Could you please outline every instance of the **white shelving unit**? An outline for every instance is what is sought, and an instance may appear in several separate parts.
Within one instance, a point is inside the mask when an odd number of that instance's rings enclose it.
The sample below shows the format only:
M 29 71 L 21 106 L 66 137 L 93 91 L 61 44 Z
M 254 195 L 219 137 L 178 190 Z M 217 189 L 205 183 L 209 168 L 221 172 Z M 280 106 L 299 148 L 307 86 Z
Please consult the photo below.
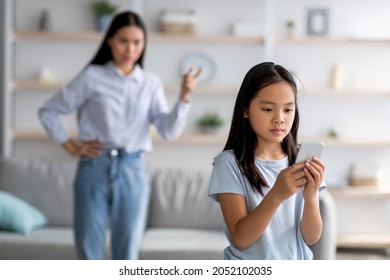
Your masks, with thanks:
M 217 34 L 202 34 L 190 35 L 159 33 L 151 31 L 153 32 L 148 32 L 148 44 L 149 48 L 155 44 L 164 46 L 174 44 L 184 45 L 184 48 L 190 49 L 194 49 L 193 45 L 215 45 L 222 48 L 226 46 L 251 46 L 257 49 L 262 49 L 265 41 L 263 37 L 238 37 L 227 33 Z M 48 48 L 63 44 L 79 44 L 83 42 L 87 44 L 96 44 L 100 42 L 104 34 L 100 32 L 92 31 L 52 31 L 42 32 L 31 30 L 12 30 L 12 43 L 14 46 L 16 57 L 19 46 L 27 45 L 48 44 Z M 11 95 L 15 101 L 17 96 L 20 99 L 39 93 L 41 96 L 47 94 L 52 94 L 58 90 L 67 83 L 67 79 L 59 79 L 52 83 L 41 84 L 37 79 L 22 79 L 17 77 L 11 83 L 12 86 Z M 48 140 L 48 137 L 41 127 L 34 129 L 28 129 L 15 127 L 10 129 L 11 142 L 17 141 L 38 140 Z M 238 88 L 233 86 L 220 84 L 204 85 L 200 84 L 195 92 L 199 96 L 232 96 L 237 92 Z M 191 132 L 184 135 L 178 139 L 176 143 L 196 144 L 200 143 L 205 144 L 205 143 L 218 144 L 222 143 L 221 137 L 217 140 L 206 135 L 196 134 Z M 165 85 L 165 91 L 170 96 L 179 92 L 179 85 L 171 82 Z M 155 137 L 155 144 L 163 143 L 160 138 Z M 70 132 L 71 135 L 76 136 L 76 132 Z
M 361 186 L 345 187 L 330 187 L 329 189 L 331 194 L 334 198 L 338 207 L 338 219 L 344 221 L 352 214 L 348 212 L 353 212 L 354 217 L 352 218 L 355 224 L 358 223 L 369 225 L 372 223 L 380 220 L 379 216 L 381 211 L 385 211 L 385 213 L 389 211 L 388 202 L 390 199 L 390 190 L 369 186 Z M 390 222 L 389 224 L 385 218 L 383 228 L 387 227 L 387 231 L 379 233 L 374 232 L 369 229 L 362 229 L 360 228 L 358 232 L 351 231 L 339 233 L 337 243 L 340 248 L 381 249 L 385 250 L 388 255 L 390 252 Z M 364 202 L 368 202 L 372 209 L 366 209 L 363 205 Z M 378 210 L 375 209 L 376 206 Z
M 159 33 L 149 33 L 148 36 L 149 41 L 154 42 L 170 42 L 168 43 L 177 42 L 204 43 L 218 43 L 225 44 L 223 43 L 246 44 L 257 44 L 262 45 L 265 40 L 261 37 L 238 37 L 230 35 L 187 35 Z M 68 40 L 73 41 L 77 41 L 90 40 L 98 42 L 102 39 L 104 33 L 91 31 L 92 32 L 54 32 L 24 31 L 16 31 L 14 34 L 14 40 L 20 41 L 25 40 L 44 40 L 51 41 L 55 40 L 64 41 Z
M 208 43 L 217 43 L 223 44 L 227 43 L 240 44 L 258 44 L 260 47 L 264 42 L 264 38 L 240 38 L 229 35 L 210 36 L 190 35 L 177 35 L 153 33 L 148 36 L 151 43 L 156 42 L 172 43 L 177 42 Z M 48 41 L 94 41 L 98 42 L 102 37 L 102 33 L 96 32 L 48 32 L 26 31 L 16 31 L 14 34 L 14 42 L 33 41 L 43 42 Z M 374 92 L 359 91 L 352 89 L 338 90 L 334 90 L 327 88 L 309 88 L 303 90 L 305 95 L 309 97 L 327 97 L 336 99 L 339 97 L 370 97 L 381 98 L 390 96 L 390 91 L 372 91 Z M 276 40 L 276 44 L 321 44 L 346 44 L 350 45 L 371 44 L 389 44 L 390 40 L 377 41 L 372 41 L 326 38 L 300 38 L 290 39 L 280 38 Z M 42 84 L 35 80 L 16 80 L 12 82 L 14 91 L 22 90 L 26 91 L 31 90 L 35 90 L 51 93 L 60 89 L 66 82 L 57 82 L 50 84 Z M 355 140 L 313 139 L 314 140 L 323 141 L 332 146 L 377 146 L 388 147 L 390 140 L 363 141 Z M 201 94 L 236 94 L 239 88 L 229 87 L 200 85 L 196 91 Z M 184 142 L 188 142 L 188 139 L 195 139 L 191 142 L 198 143 L 197 139 L 203 139 L 199 142 L 206 143 L 217 143 L 212 137 L 193 135 L 186 135 Z M 29 137 L 36 138 L 46 138 L 39 132 L 24 132 L 16 131 L 12 134 L 17 138 Z M 166 87 L 166 93 L 177 92 L 180 86 L 169 83 Z M 180 138 L 177 142 L 181 142 Z M 207 141 L 208 137 L 211 140 Z
M 355 39 L 349 38 L 315 37 L 305 37 L 289 38 L 281 37 L 276 39 L 276 44 L 287 45 L 291 44 L 298 45 L 342 45 L 346 46 L 371 45 L 383 45 L 387 46 L 390 45 L 390 39 Z
M 347 83 L 339 90 L 334 90 L 327 86 L 307 86 L 301 90 L 301 95 L 305 100 L 305 106 L 312 102 L 317 105 L 318 111 L 312 110 L 310 116 L 325 115 L 329 118 L 342 121 L 342 117 L 357 120 L 344 126 L 347 130 L 353 123 L 355 132 L 359 130 L 362 137 L 344 136 L 337 139 L 316 137 L 310 140 L 325 142 L 327 151 L 333 152 L 330 157 L 334 160 L 330 165 L 343 161 L 348 161 L 350 157 L 355 159 L 350 161 L 360 162 L 379 161 L 371 159 L 366 155 L 378 153 L 377 158 L 384 158 L 379 162 L 388 162 L 388 153 L 390 149 L 390 138 L 387 132 L 390 126 L 385 124 L 375 131 L 375 136 L 371 136 L 372 127 L 384 120 L 375 116 L 376 114 L 385 116 L 386 108 L 390 100 L 390 88 L 376 89 L 376 83 L 373 83 L 373 88 L 355 86 L 351 83 Z M 329 187 L 331 194 L 335 200 L 338 214 L 338 247 L 343 248 L 360 248 L 383 249 L 390 253 L 390 225 L 386 216 L 389 211 L 390 193 L 390 187 L 388 183 L 379 187 L 365 186 L 350 186 L 341 183 Z M 311 61 L 313 67 L 312 71 L 319 69 L 319 73 L 327 66 L 324 58 L 328 58 L 331 66 L 341 61 L 349 63 L 348 56 L 360 52 L 366 54 L 362 56 L 356 56 L 356 59 L 366 59 L 374 54 L 383 53 L 386 60 L 386 49 L 390 44 L 390 39 L 353 39 L 346 37 L 328 37 L 313 37 L 277 38 L 276 42 L 279 52 L 291 49 L 296 60 Z M 351 51 L 342 58 L 335 50 L 342 52 Z M 336 127 L 340 124 L 335 121 L 332 125 Z M 365 113 L 363 108 L 368 108 L 369 113 Z M 349 72 L 358 72 L 356 68 Z M 353 111 L 353 117 L 348 114 Z M 332 100 L 335 106 L 330 105 Z M 339 114 L 338 118 L 332 116 Z M 356 108 L 362 108 L 360 112 Z

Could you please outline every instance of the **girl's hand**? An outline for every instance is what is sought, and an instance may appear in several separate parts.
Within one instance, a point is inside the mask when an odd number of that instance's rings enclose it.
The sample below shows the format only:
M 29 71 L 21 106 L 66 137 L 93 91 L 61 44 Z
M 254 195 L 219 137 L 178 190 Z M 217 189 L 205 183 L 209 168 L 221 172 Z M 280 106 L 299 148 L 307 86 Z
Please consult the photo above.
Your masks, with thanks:
M 315 157 L 310 161 L 306 161 L 305 164 L 304 172 L 307 179 L 307 183 L 303 191 L 303 196 L 305 199 L 311 197 L 313 197 L 318 191 L 321 184 L 323 180 L 325 168 L 325 164 L 319 159 Z
M 197 78 L 199 77 L 203 70 L 202 68 L 199 69 L 197 73 L 193 75 L 192 70 L 193 72 L 193 70 L 192 66 L 184 76 L 183 76 L 181 85 L 180 100 L 182 102 L 189 102 L 190 98 L 190 94 L 196 87 L 197 82 Z
M 80 144 L 78 144 L 71 140 L 69 140 L 65 142 L 61 145 L 67 150 L 67 152 L 74 156 L 87 156 L 93 158 L 95 158 L 101 155 L 101 149 L 104 148 L 104 144 L 96 140 L 83 142 Z
M 292 195 L 302 190 L 302 186 L 308 182 L 307 177 L 303 169 L 305 163 L 299 163 L 288 167 L 280 172 L 275 183 L 273 187 L 268 193 L 274 195 L 274 198 L 278 200 L 280 203 L 288 198 Z

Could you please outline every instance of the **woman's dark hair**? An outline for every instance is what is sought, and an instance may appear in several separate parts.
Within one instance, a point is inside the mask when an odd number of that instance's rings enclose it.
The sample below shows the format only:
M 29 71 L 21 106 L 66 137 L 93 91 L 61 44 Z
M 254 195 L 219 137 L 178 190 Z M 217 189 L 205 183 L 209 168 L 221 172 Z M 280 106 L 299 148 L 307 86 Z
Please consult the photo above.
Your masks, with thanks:
M 230 131 L 225 146 L 223 150 L 233 150 L 239 166 L 241 173 L 246 176 L 253 188 L 263 195 L 262 187 L 269 187 L 261 172 L 256 168 L 254 151 L 258 143 L 256 135 L 251 126 L 248 118 L 244 118 L 244 111 L 248 109 L 251 101 L 255 98 L 259 90 L 275 83 L 284 81 L 291 85 L 295 96 L 295 105 L 296 111 L 291 130 L 287 136 L 283 139 L 282 146 L 283 151 L 287 154 L 289 161 L 289 165 L 294 164 L 297 154 L 298 147 L 297 138 L 299 123 L 299 113 L 297 103 L 297 88 L 293 76 L 284 68 L 271 62 L 266 62 L 255 65 L 251 68 L 246 75 L 239 90 L 234 109 Z
M 147 34 L 145 25 L 142 20 L 140 16 L 135 13 L 131 11 L 126 11 L 116 15 L 113 19 L 107 32 L 106 33 L 101 45 L 96 54 L 89 64 L 95 64 L 102 65 L 113 59 L 110 47 L 107 43 L 108 39 L 115 35 L 115 34 L 120 28 L 128 26 L 136 26 L 142 29 L 144 36 L 144 49 L 140 57 L 136 62 L 136 64 L 139 64 L 142 68 L 143 66 L 144 53 L 146 48 L 147 37 L 146 39 Z

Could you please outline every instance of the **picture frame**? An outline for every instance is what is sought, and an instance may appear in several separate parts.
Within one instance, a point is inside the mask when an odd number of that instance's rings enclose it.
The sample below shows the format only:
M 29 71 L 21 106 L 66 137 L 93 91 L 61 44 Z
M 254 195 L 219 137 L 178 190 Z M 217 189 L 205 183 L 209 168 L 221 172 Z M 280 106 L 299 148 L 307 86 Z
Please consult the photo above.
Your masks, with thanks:
M 307 34 L 311 36 L 324 36 L 328 34 L 328 28 L 329 22 L 328 9 L 324 8 L 316 8 L 314 9 L 308 9 L 307 14 Z

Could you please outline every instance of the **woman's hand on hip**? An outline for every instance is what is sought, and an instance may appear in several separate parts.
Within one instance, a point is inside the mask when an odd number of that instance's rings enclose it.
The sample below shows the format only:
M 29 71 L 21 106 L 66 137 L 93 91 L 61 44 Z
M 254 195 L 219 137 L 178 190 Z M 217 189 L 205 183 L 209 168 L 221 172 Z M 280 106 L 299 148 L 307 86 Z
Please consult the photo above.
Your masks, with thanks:
M 188 72 L 184 74 L 182 80 L 181 84 L 180 101 L 183 102 L 189 102 L 190 100 L 190 93 L 196 88 L 197 82 L 197 78 L 199 77 L 203 70 L 202 68 L 199 69 L 197 73 L 193 74 L 193 68 L 191 67 L 188 71 Z
M 86 156 L 90 157 L 95 158 L 101 155 L 101 149 L 104 148 L 104 144 L 96 140 L 83 142 L 80 144 L 75 143 L 75 141 L 71 140 L 65 141 L 62 145 L 68 153 L 74 156 Z

